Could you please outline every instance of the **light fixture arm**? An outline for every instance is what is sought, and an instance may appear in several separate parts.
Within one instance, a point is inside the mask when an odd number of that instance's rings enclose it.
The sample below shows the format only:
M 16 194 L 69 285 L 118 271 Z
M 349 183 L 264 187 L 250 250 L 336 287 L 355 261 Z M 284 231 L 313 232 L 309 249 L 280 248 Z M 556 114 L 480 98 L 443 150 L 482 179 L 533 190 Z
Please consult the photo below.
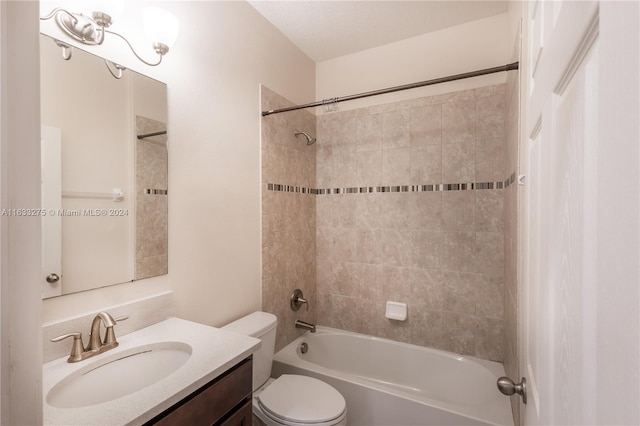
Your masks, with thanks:
M 40 17 L 40 20 L 47 20 L 52 18 L 59 12 L 63 12 L 73 16 L 70 12 L 66 11 L 64 8 L 58 7 L 56 8 L 55 8 L 48 14 L 42 17 Z
M 104 59 L 106 67 L 113 77 L 117 79 L 121 79 L 123 75 L 123 71 L 127 69 L 126 68 L 118 64 L 113 62 L 106 59 Z M 114 67 L 116 70 L 115 72 L 113 69 Z
M 55 44 L 62 49 L 62 58 L 66 61 L 70 60 L 72 56 L 72 48 L 71 46 L 56 39 L 54 39 Z
M 155 66 L 159 65 L 162 61 L 163 55 L 168 51 L 168 47 L 164 46 L 159 43 L 154 43 L 154 48 L 156 52 L 159 56 L 158 61 L 154 63 L 149 62 L 142 58 L 134 49 L 130 42 L 123 36 L 115 32 L 104 29 L 103 31 L 110 34 L 117 36 L 123 40 L 128 46 L 133 54 L 142 62 L 147 65 L 151 66 Z M 165 47 L 166 49 L 160 51 L 156 45 L 160 45 Z
M 60 7 L 54 9 L 47 15 L 39 19 L 46 20 L 54 18 L 59 27 L 69 36 L 78 41 L 88 45 L 100 45 L 104 42 L 105 28 L 111 25 L 112 21 L 111 17 L 107 14 L 100 12 L 94 12 L 91 17 L 85 15 L 81 13 L 74 13 Z
M 54 18 L 60 29 L 70 37 L 79 42 L 88 45 L 102 45 L 105 39 L 106 33 L 112 34 L 123 40 L 137 59 L 149 66 L 158 66 L 162 61 L 163 57 L 169 50 L 169 46 L 165 44 L 158 42 L 153 43 L 153 48 L 158 56 L 157 62 L 150 62 L 142 58 L 135 50 L 131 43 L 122 35 L 106 29 L 112 24 L 113 20 L 110 15 L 101 11 L 95 11 L 89 16 L 79 13 L 71 12 L 61 7 L 56 7 L 48 15 L 39 18 L 42 20 L 48 20 Z M 125 68 L 110 61 L 106 61 L 107 67 L 113 76 L 118 79 L 122 77 L 122 73 Z M 71 59 L 71 48 L 68 44 L 56 41 L 57 45 L 63 49 L 62 55 L 65 60 Z M 177 22 L 176 27 L 177 32 Z

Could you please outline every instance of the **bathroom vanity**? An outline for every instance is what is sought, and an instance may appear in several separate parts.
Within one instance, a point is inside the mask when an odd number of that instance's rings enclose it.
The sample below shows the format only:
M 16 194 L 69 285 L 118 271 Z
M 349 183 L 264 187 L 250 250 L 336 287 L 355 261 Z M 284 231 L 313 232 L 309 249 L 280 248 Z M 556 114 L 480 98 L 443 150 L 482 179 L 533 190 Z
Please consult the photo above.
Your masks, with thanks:
M 43 424 L 60 425 L 138 425 L 142 424 L 173 425 L 251 425 L 252 354 L 260 347 L 260 340 L 220 329 L 176 318 L 169 318 L 163 321 L 122 336 L 118 336 L 119 345 L 113 349 L 83 361 L 72 363 L 67 362 L 67 356 L 48 362 L 43 366 Z
M 252 387 L 252 358 L 249 357 L 238 364 L 145 424 L 163 426 L 177 425 L 206 426 L 214 425 L 227 426 L 250 426 L 252 417 L 251 395 Z

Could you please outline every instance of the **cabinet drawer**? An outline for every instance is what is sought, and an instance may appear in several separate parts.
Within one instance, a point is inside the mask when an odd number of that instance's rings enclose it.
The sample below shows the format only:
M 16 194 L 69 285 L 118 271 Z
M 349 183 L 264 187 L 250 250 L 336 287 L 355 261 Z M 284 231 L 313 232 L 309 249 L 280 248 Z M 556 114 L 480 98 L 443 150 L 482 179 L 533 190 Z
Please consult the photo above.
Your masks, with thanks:
M 224 416 L 245 399 L 251 404 L 252 378 L 252 361 L 251 356 L 220 376 L 187 397 L 147 424 L 165 426 L 174 425 L 209 426 L 213 424 Z
M 220 426 L 252 426 L 252 402 L 250 398 L 245 404 L 241 407 L 230 417 L 221 423 Z

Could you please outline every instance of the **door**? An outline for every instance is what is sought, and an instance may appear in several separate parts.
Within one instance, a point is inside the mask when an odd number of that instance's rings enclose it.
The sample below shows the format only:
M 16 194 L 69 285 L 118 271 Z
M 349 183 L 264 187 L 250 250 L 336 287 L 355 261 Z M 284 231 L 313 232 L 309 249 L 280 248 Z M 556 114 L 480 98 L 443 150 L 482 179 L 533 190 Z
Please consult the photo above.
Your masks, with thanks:
M 523 96 L 526 106 L 520 145 L 520 173 L 526 174 L 526 184 L 519 189 L 520 246 L 519 331 L 520 372 L 527 380 L 528 402 L 520 407 L 520 422 L 525 425 L 638 424 L 640 418 L 638 373 L 640 361 L 638 343 L 640 339 L 638 289 L 639 277 L 638 140 L 639 10 L 637 2 L 557 2 L 537 1 L 529 4 L 525 13 L 526 65 L 523 70 Z
M 48 126 L 42 126 L 41 131 L 41 183 L 42 261 L 41 277 L 42 293 L 43 298 L 58 296 L 62 294 L 61 250 L 62 252 L 61 191 L 62 168 L 61 161 L 61 129 Z

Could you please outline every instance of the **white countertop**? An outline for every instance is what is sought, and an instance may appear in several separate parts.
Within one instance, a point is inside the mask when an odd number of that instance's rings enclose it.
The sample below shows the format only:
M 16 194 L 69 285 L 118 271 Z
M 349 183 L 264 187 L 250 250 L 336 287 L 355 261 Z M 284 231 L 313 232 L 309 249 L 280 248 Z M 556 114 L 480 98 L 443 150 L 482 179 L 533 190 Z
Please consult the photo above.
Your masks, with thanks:
M 118 338 L 119 347 L 77 363 L 67 363 L 68 356 L 43 364 L 43 416 L 45 425 L 134 425 L 141 424 L 151 419 L 227 370 L 253 353 L 260 347 L 260 340 L 212 327 L 176 318 L 170 318 L 156 324 Z M 108 402 L 77 408 L 58 408 L 50 406 L 45 399 L 51 388 L 63 378 L 90 363 L 108 358 L 137 346 L 171 341 L 183 342 L 191 346 L 192 354 L 186 363 L 177 370 L 163 379 L 141 390 Z

